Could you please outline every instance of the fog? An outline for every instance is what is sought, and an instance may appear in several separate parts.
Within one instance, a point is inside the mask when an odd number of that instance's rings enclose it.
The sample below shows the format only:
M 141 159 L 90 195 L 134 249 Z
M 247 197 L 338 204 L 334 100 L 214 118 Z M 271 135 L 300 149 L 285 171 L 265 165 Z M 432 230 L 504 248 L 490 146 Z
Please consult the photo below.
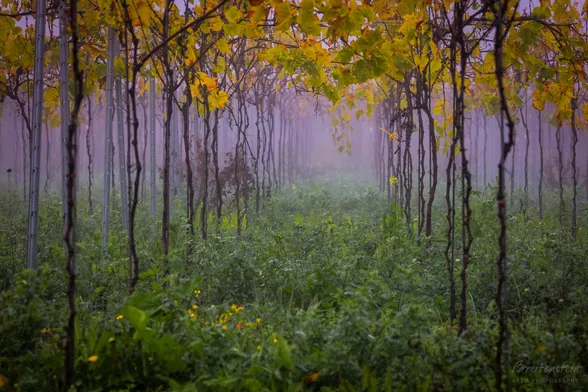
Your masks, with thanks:
M 273 109 L 273 136 L 270 150 L 269 129 L 263 142 L 268 153 L 271 149 L 274 168 L 279 172 L 289 158 L 296 167 L 294 176 L 287 181 L 316 180 L 328 171 L 353 171 L 356 175 L 379 184 L 381 191 L 387 187 L 387 147 L 390 142 L 394 156 L 392 164 L 396 163 L 399 153 L 403 154 L 409 142 L 413 173 L 416 179 L 418 168 L 418 124 L 414 125 L 410 141 L 406 136 L 406 130 L 401 134 L 398 123 L 389 125 L 384 107 L 379 107 L 371 117 L 363 116 L 333 128 L 332 120 L 337 114 L 328 114 L 327 103 L 322 100 L 301 94 L 292 96 L 287 103 L 287 110 L 280 112 L 281 104 Z M 3 192 L 10 190 L 26 199 L 25 189 L 30 169 L 29 132 L 16 104 L 8 99 L 3 104 L 0 126 L 0 166 Z M 87 190 L 91 171 L 93 186 L 93 197 L 97 202 L 101 199 L 105 154 L 105 100 L 90 96 L 84 100 L 78 143 L 78 176 L 81 188 Z M 466 112 L 465 135 L 466 155 L 469 161 L 474 188 L 482 190 L 490 183 L 495 182 L 501 143 L 497 116 L 486 116 L 479 110 Z M 506 169 L 509 187 L 523 188 L 525 184 L 525 168 L 527 159 L 529 195 L 537 196 L 540 173 L 539 114 L 528 102 L 522 109 L 527 118 L 526 123 L 529 135 L 527 156 L 526 128 L 520 118 L 521 109 L 516 111 L 517 119 L 515 148 L 509 157 Z M 41 182 L 43 192 L 59 191 L 62 174 L 60 128 L 51 126 L 46 118 L 42 131 Z M 556 128 L 545 113 L 541 121 L 544 168 L 544 189 L 557 188 L 559 184 L 559 158 Z M 139 140 L 144 179 L 141 192 L 142 199 L 149 190 L 149 104 L 143 96 L 139 101 L 138 108 L 140 125 Z M 220 116 L 218 131 L 219 167 L 224 168 L 229 154 L 234 154 L 238 131 L 226 108 Z M 172 136 L 171 153 L 176 166 L 173 186 L 176 193 L 182 188 L 181 171 L 185 161 L 185 148 L 182 133 L 182 118 L 176 106 L 172 122 Z M 562 172 L 564 185 L 571 186 L 573 181 L 571 168 L 573 135 L 568 124 L 560 129 L 560 146 L 563 168 Z M 160 96 L 156 101 L 155 142 L 158 190 L 161 190 L 161 172 L 163 165 L 163 102 Z M 577 149 L 577 179 L 580 185 L 585 184 L 588 162 L 586 133 L 580 131 Z M 190 115 L 190 150 L 197 155 L 196 145 L 202 142 L 204 135 L 202 120 L 194 109 Z M 250 125 L 245 132 L 252 154 L 248 154 L 249 165 L 254 166 L 257 145 L 255 108 L 248 107 Z M 438 177 L 440 181 L 445 178 L 450 138 L 446 135 L 438 140 Z M 115 118 L 113 134 L 113 185 L 118 188 L 119 164 L 119 145 Z M 428 182 L 431 169 L 428 124 L 424 118 L 425 174 Z M 295 149 L 294 156 L 279 159 L 280 135 L 283 131 L 284 147 Z M 397 133 L 402 139 L 400 152 L 398 148 L 398 139 L 392 141 L 382 129 Z M 443 120 L 443 115 L 435 116 L 440 124 Z M 126 126 L 124 131 L 126 147 L 128 142 Z M 457 161 L 459 166 L 461 156 L 458 152 Z M 122 109 L 126 119 L 126 108 Z

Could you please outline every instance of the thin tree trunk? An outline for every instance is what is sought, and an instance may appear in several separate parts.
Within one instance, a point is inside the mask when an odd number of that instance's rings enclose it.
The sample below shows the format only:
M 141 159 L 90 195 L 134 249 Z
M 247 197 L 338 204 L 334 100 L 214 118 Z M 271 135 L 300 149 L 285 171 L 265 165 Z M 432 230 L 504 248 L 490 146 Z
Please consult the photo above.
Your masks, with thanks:
M 432 235 L 432 219 L 433 207 L 438 181 L 438 168 L 437 145 L 434 123 L 434 119 L 431 110 L 431 98 L 430 91 L 429 89 L 428 101 L 426 104 L 426 113 L 428 117 L 429 136 L 430 146 L 430 154 L 432 158 L 432 176 L 431 174 L 432 181 L 429 192 L 429 198 L 427 208 L 427 219 L 425 233 L 428 238 Z
M 216 190 L 216 210 L 217 226 L 217 230 L 220 230 L 221 225 L 222 209 L 223 202 L 222 199 L 222 191 L 220 178 L 219 163 L 219 154 L 218 150 L 219 146 L 219 110 L 215 108 L 214 116 L 213 137 L 212 146 L 213 160 L 215 180 Z
M 419 154 L 419 171 L 418 175 L 419 181 L 419 195 L 418 197 L 419 213 L 417 224 L 418 230 L 417 243 L 420 247 L 420 239 L 424 225 L 426 220 L 424 191 L 425 185 L 425 157 L 426 153 L 424 143 L 424 124 L 422 114 L 422 108 L 424 103 L 423 94 L 423 90 L 424 78 L 421 78 L 417 92 L 419 104 L 419 108 L 417 110 L 418 120 L 419 144 L 418 148 Z
M 66 330 L 65 365 L 66 373 L 66 390 L 75 385 L 75 321 L 77 312 L 75 303 L 76 281 L 76 237 L 75 230 L 77 215 L 76 207 L 77 175 L 76 167 L 78 139 L 78 117 L 83 98 L 83 74 L 79 68 L 78 57 L 77 12 L 77 0 L 70 0 L 70 29 L 72 36 L 72 52 L 74 79 L 74 105 L 71 115 L 67 143 L 68 161 L 67 184 L 67 222 L 65 232 L 63 237 L 65 242 L 68 256 L 66 268 L 68 275 L 68 285 L 67 292 L 69 315 Z
M 47 195 L 49 189 L 50 175 L 50 157 L 51 145 L 50 140 L 49 123 L 48 118 L 49 117 L 45 116 L 45 121 L 46 141 L 47 139 L 46 146 L 46 164 L 45 169 L 46 173 L 45 176 L 44 191 Z
M 486 121 L 486 117 L 487 116 L 483 115 L 483 122 L 484 136 L 483 157 L 483 173 L 484 189 L 486 189 L 487 183 L 487 155 L 488 137 L 488 133 Z
M 170 204 L 170 146 L 171 130 L 170 130 L 173 107 L 173 82 L 174 84 L 173 71 L 169 59 L 169 45 L 167 41 L 169 34 L 169 15 L 173 4 L 173 0 L 167 0 L 163 18 L 163 38 L 165 41 L 163 48 L 163 64 L 165 68 L 166 76 L 165 84 L 166 92 L 165 97 L 166 109 L 164 125 L 164 156 L 163 179 L 163 200 L 162 231 L 162 238 L 164 249 L 164 261 L 165 275 L 169 274 L 169 262 L 168 258 L 169 250 L 169 226 L 171 205 Z
M 256 91 L 255 95 L 256 115 L 256 155 L 254 161 L 254 168 L 256 188 L 256 197 L 255 212 L 258 213 L 260 209 L 260 192 L 259 169 L 259 160 L 261 149 L 261 141 L 260 118 L 262 116 L 261 109 L 261 104 L 259 96 Z
M 561 146 L 561 132 L 562 124 L 558 122 L 556 130 L 556 143 L 558 155 L 558 162 L 559 194 L 559 217 L 560 227 L 563 228 L 564 210 L 563 180 L 563 154 Z
M 456 294 L 454 273 L 454 248 L 455 198 L 452 199 L 452 184 L 453 186 L 453 193 L 455 188 L 454 174 L 455 172 L 455 153 L 457 141 L 455 121 L 454 119 L 453 126 L 452 142 L 450 148 L 449 157 L 446 169 L 446 192 L 445 196 L 447 208 L 447 212 L 446 217 L 448 225 L 447 232 L 447 244 L 444 253 L 446 261 L 446 266 L 448 270 L 450 286 L 450 326 L 453 327 L 454 322 L 456 315 L 455 305 L 456 299 Z M 456 50 L 456 43 L 452 38 L 451 47 L 451 70 L 453 83 L 455 86 Z M 454 93 L 453 102 L 453 112 L 455 112 L 456 98 Z
M 236 209 L 237 219 L 237 236 L 241 237 L 242 225 L 242 218 L 240 208 L 240 196 L 241 178 L 239 168 L 240 168 L 239 161 L 240 157 L 239 153 L 241 140 L 241 132 L 240 128 L 242 125 L 242 120 L 237 125 L 237 140 L 235 146 L 235 167 L 234 172 L 236 185 L 235 196 Z M 239 113 L 240 121 L 242 118 L 242 113 L 241 104 L 239 101 Z M 239 80 L 238 74 L 237 72 L 237 80 Z M 241 94 L 240 89 L 238 94 Z
M 267 140 L 268 142 L 267 134 L 267 130 L 265 125 L 264 104 L 263 98 L 261 101 L 261 118 L 263 146 L 262 147 L 262 157 L 261 161 L 262 167 L 262 193 L 263 197 L 268 197 L 268 192 L 266 186 L 266 175 L 269 175 L 269 167 L 267 161 L 267 157 L 269 156 L 268 152 Z
M 539 144 L 540 166 L 540 173 L 538 187 L 539 216 L 539 219 L 542 220 L 543 218 L 543 197 L 542 192 L 544 173 L 544 155 L 542 137 L 542 124 L 541 111 L 538 111 L 538 140 Z
M 45 42 L 45 19 L 46 2 L 43 0 L 37 0 L 35 23 L 35 49 L 34 64 L 33 119 L 33 136 L 32 140 L 30 176 L 29 197 L 28 230 L 27 268 L 32 269 L 37 269 L 37 252 L 39 197 L 40 168 L 41 148 L 41 138 L 43 111 L 43 96 L 44 64 Z
M 400 208 L 404 208 L 404 192 L 402 192 L 402 185 L 404 181 L 404 171 L 402 163 L 402 142 L 404 138 L 404 130 L 401 121 L 401 117 L 399 117 L 398 121 L 398 128 L 397 145 L 398 143 L 397 152 L 398 153 L 396 166 L 398 185 L 397 187 L 399 196 L 399 204 Z M 397 88 L 399 92 L 398 98 L 400 98 L 402 93 L 400 84 L 397 84 Z M 400 102 L 400 99 L 396 100 Z
M 523 109 L 521 109 L 521 120 L 523 125 L 525 129 L 525 138 L 526 146 L 525 144 L 524 181 L 524 200 L 522 204 L 522 211 L 526 220 L 528 204 L 528 197 L 529 177 L 528 175 L 529 157 L 530 140 L 529 135 L 529 129 L 527 121 L 527 111 L 525 106 L 525 111 L 523 114 Z
M 477 112 L 474 112 L 476 116 L 475 138 L 474 145 L 475 167 L 474 180 L 475 188 L 479 188 L 479 163 L 480 159 L 479 154 L 479 137 L 480 132 L 479 115 L 479 111 L 475 111 Z
M 516 147 L 516 143 L 513 144 L 513 145 L 511 158 L 512 157 L 511 161 L 510 192 L 510 203 L 514 210 L 515 200 L 514 202 L 515 184 L 515 167 Z M 515 132 L 515 141 L 516 139 L 516 130 Z
M 405 123 L 406 131 L 404 156 L 403 157 L 404 163 L 403 167 L 404 173 L 405 206 L 404 210 L 405 212 L 406 226 L 407 232 L 411 234 L 411 206 L 413 178 L 412 175 L 413 173 L 411 147 L 412 129 L 413 125 L 412 116 L 413 111 L 412 100 L 412 94 L 409 85 L 408 76 L 406 76 L 404 85 L 406 97 L 408 104 L 406 119 Z
M 139 192 L 142 167 L 140 158 L 138 138 L 139 122 L 137 113 L 136 90 L 137 80 L 139 69 L 137 68 L 138 60 L 139 41 L 135 33 L 128 9 L 128 5 L 125 0 L 123 4 L 125 12 L 127 29 L 131 36 L 133 49 L 132 52 L 132 71 L 129 89 L 127 99 L 127 122 L 129 129 L 130 144 L 133 146 L 135 175 L 132 188 L 129 222 L 129 241 L 130 263 L 129 267 L 130 293 L 132 294 L 135 290 L 136 285 L 139 279 L 139 259 L 136 247 L 135 228 L 136 211 L 139 198 Z M 128 65 L 129 57 L 127 41 L 125 38 L 125 47 L 127 56 L 127 82 L 128 80 Z M 132 112 L 132 135 L 130 134 L 131 122 L 131 110 Z M 130 168 L 130 150 L 128 167 Z M 129 193 L 131 192 L 131 188 L 129 188 Z
M 500 160 L 498 166 L 497 215 L 500 222 L 499 247 L 499 255 L 497 259 L 497 289 L 496 302 L 498 307 L 499 325 L 499 336 L 496 346 L 495 369 L 495 387 L 499 392 L 503 390 L 502 382 L 503 374 L 502 363 L 503 351 L 505 355 L 505 368 L 509 369 L 508 355 L 509 351 L 508 310 L 508 294 L 507 285 L 508 281 L 507 244 L 507 227 L 505 189 L 505 168 L 506 160 L 515 142 L 515 125 L 510 113 L 505 93 L 503 59 L 503 43 L 505 38 L 503 25 L 506 7 L 501 1 L 495 12 L 496 21 L 494 50 L 495 70 L 501 106 L 501 121 L 500 126 L 501 148 Z M 505 136 L 504 125 L 505 116 L 508 129 L 508 140 Z M 508 371 L 506 377 L 506 388 L 510 390 Z
M 203 144 L 204 152 L 204 172 L 202 196 L 201 219 L 201 230 L 202 238 L 206 241 L 208 232 L 207 230 L 208 212 L 207 213 L 209 191 L 208 187 L 209 179 L 209 165 L 210 155 L 208 147 L 209 143 L 209 138 L 211 133 L 210 120 L 210 111 L 209 111 L 207 99 L 205 99 L 205 114 L 204 118 L 205 132 Z
M 113 84 L 114 78 L 114 59 L 116 32 L 114 28 L 108 27 L 108 51 L 106 92 L 107 100 L 106 129 L 104 169 L 104 182 L 103 197 L 102 220 L 102 247 L 105 254 L 108 254 L 109 234 L 109 222 L 110 196 L 112 172 L 114 172 L 112 165 L 113 143 L 112 139 L 113 131 L 114 109 Z M 101 266 L 104 271 L 104 261 L 102 257 Z
M 88 193 L 89 211 L 90 215 L 93 215 L 92 189 L 92 181 L 93 177 L 92 166 L 91 138 L 90 137 L 92 129 L 91 125 L 92 123 L 92 104 L 89 96 L 87 100 L 88 110 L 88 122 L 86 134 L 86 149 L 88 157 L 88 167 L 87 165 L 89 182 L 88 185 Z
M 472 190 L 472 185 L 471 174 L 467 157 L 468 151 L 465 145 L 465 82 L 467 62 L 467 55 L 465 45 L 463 41 L 463 29 L 460 29 L 462 35 L 460 45 L 461 50 L 460 57 L 461 68 L 460 71 L 460 87 L 458 105 L 459 136 L 462 153 L 461 155 L 462 169 L 461 175 L 463 200 L 462 209 L 462 244 L 463 248 L 462 257 L 461 283 L 459 333 L 461 336 L 467 330 L 467 271 L 470 260 L 470 250 L 472 245 L 473 239 L 470 225 L 472 213 L 470 202 L 470 198 Z M 464 17 L 462 13 L 460 20 Z
M 146 154 L 148 142 L 149 132 L 149 122 L 147 112 L 147 104 L 146 100 L 142 100 L 141 104 L 143 112 L 143 124 L 144 130 L 142 143 L 143 141 L 142 157 L 141 161 L 145 163 L 146 161 Z M 146 176 L 147 170 L 142 170 L 141 187 L 141 203 L 145 203 L 145 192 Z
M 185 95 L 185 101 L 183 109 L 183 134 L 185 153 L 187 192 L 187 207 L 188 233 L 192 238 L 195 235 L 194 224 L 195 211 L 194 206 L 194 196 L 193 175 L 191 159 L 190 124 L 190 109 L 192 102 L 192 95 L 190 89 L 189 69 L 184 69 L 184 77 L 186 84 L 184 93 Z M 188 261 L 191 256 L 192 250 L 191 242 L 190 240 L 187 251 L 187 255 Z M 188 21 L 188 14 L 186 10 L 186 24 Z
M 62 203 L 62 208 L 63 230 L 65 230 L 66 214 L 67 209 L 66 188 L 67 156 L 66 139 L 67 137 L 69 116 L 68 75 L 68 52 L 67 21 L 66 17 L 67 7 L 66 0 L 60 0 L 59 7 L 59 19 L 60 51 L 59 59 L 60 67 L 60 94 L 61 138 L 61 181 Z
M 116 101 L 117 123 L 118 147 L 120 195 L 121 197 L 121 209 L 123 228 L 127 232 L 129 228 L 128 200 L 127 173 L 125 153 L 124 130 L 123 107 L 122 82 L 120 77 L 115 78 Z M 117 49 L 116 51 L 117 57 L 120 53 L 120 44 L 117 40 Z
M 285 123 L 284 108 L 281 100 L 279 105 L 280 113 L 280 126 L 278 140 L 278 168 L 279 173 L 278 177 L 279 189 L 282 189 L 284 185 L 284 147 L 283 149 L 284 141 L 284 135 Z
M 155 112 L 156 86 L 155 81 L 155 77 L 151 75 L 150 82 L 150 212 L 152 217 L 156 218 L 156 198 L 157 194 L 156 187 L 156 151 L 155 147 L 156 143 L 155 126 L 156 117 Z
M 171 125 L 170 129 L 171 133 L 170 139 L 171 147 L 170 177 L 171 195 L 172 202 L 170 202 L 170 222 L 173 217 L 173 201 L 177 193 L 177 163 L 177 140 L 176 142 L 177 134 L 177 111 L 175 107 L 172 108 L 173 111 L 171 115 Z M 172 91 L 172 99 L 175 100 L 175 91 Z M 174 81 L 171 83 L 175 83 L 175 79 Z
M 21 134 L 22 148 L 23 170 L 23 201 L 27 201 L 27 167 L 27 163 L 30 159 L 30 150 L 28 155 L 27 153 L 27 145 L 30 148 L 30 144 L 26 142 L 25 131 L 25 122 L 23 114 L 22 116 L 22 111 L 18 111 L 21 113 Z
M 572 235 L 575 241 L 577 233 L 577 187 L 578 183 L 577 178 L 576 155 L 576 149 L 578 141 L 578 134 L 575 119 L 576 121 L 576 111 L 577 107 L 576 94 L 574 94 L 574 98 L 571 99 L 571 107 L 572 113 L 571 117 L 572 137 L 572 172 L 573 178 L 572 217 Z
M 268 116 L 269 138 L 269 161 L 272 167 L 273 183 L 272 183 L 270 175 L 270 191 L 273 184 L 274 189 L 274 193 L 278 189 L 277 180 L 275 158 L 274 150 L 275 116 L 275 101 L 276 95 L 274 94 L 271 99 L 268 103 Z

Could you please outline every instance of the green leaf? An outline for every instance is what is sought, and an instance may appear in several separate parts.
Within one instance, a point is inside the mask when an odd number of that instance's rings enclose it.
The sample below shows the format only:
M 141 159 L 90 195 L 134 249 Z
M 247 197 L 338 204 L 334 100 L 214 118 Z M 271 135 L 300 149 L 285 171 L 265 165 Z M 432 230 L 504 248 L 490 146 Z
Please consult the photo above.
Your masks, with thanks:
M 298 17 L 297 21 L 300 26 L 301 30 L 305 33 L 311 35 L 320 35 L 320 27 L 317 20 L 315 20 L 314 9 L 314 0 L 303 0 L 300 4 L 300 8 Z
M 282 337 L 277 337 L 278 341 L 277 345 L 278 345 L 280 365 L 284 367 L 289 370 L 294 370 L 294 362 L 291 356 L 290 348 L 286 342 Z
M 225 54 L 225 55 L 230 53 L 230 48 L 225 38 L 220 38 L 217 42 L 216 44 L 218 49 L 219 49 L 220 53 Z
M 122 310 L 121 313 L 124 317 L 124 318 L 128 320 L 134 328 L 138 331 L 145 329 L 147 322 L 147 317 L 146 313 L 142 310 L 130 305 L 126 305 Z

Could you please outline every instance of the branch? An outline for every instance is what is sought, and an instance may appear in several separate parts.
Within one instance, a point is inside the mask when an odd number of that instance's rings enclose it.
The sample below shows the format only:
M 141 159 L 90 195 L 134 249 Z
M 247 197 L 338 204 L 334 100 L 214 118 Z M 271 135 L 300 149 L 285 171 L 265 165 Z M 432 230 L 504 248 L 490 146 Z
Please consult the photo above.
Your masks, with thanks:
M 137 63 L 134 67 L 138 72 L 142 67 L 154 54 L 160 50 L 167 44 L 178 36 L 190 29 L 201 23 L 210 17 L 214 13 L 224 5 L 228 0 L 221 0 L 221 2 L 210 10 L 198 18 L 183 27 L 170 36 L 155 47 L 140 60 Z

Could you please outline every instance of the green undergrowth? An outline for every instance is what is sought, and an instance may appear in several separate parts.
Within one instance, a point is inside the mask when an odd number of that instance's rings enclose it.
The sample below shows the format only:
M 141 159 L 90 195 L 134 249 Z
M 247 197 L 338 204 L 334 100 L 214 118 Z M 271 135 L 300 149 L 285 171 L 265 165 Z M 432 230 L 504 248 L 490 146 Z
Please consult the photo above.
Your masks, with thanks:
M 87 202 L 81 201 L 78 227 L 76 357 L 77 390 L 86 391 L 494 391 L 494 361 L 497 336 L 497 310 L 495 304 L 498 224 L 492 190 L 473 196 L 473 255 L 468 271 L 468 331 L 458 338 L 448 319 L 449 283 L 445 257 L 445 214 L 442 190 L 438 192 L 432 238 L 416 238 L 417 221 L 407 230 L 403 214 L 370 184 L 341 175 L 311 183 L 300 183 L 263 202 L 260 214 L 249 212 L 242 238 L 236 236 L 234 215 L 227 215 L 218 225 L 211 215 L 209 240 L 189 239 L 181 214 L 184 209 L 180 199 L 176 203 L 168 262 L 164 262 L 160 241 L 160 223 L 148 215 L 148 205 L 142 205 L 137 218 L 138 244 L 142 275 L 136 292 L 129 297 L 127 244 L 117 207 L 113 209 L 108 257 L 101 251 L 100 204 L 96 203 L 90 217 Z M 539 222 L 533 201 L 526 217 L 516 211 L 508 220 L 509 265 L 508 272 L 510 346 L 507 361 L 509 383 L 513 390 L 579 391 L 588 389 L 588 304 L 587 235 L 580 229 L 576 240 L 549 217 Z M 57 195 L 42 198 L 38 271 L 23 271 L 26 231 L 26 204 L 3 195 L 0 248 L 0 391 L 55 391 L 63 389 L 63 357 L 66 298 L 65 257 L 60 241 L 61 209 Z M 454 258 L 459 259 L 461 229 L 457 226 Z M 454 263 L 459 294 L 460 261 Z

